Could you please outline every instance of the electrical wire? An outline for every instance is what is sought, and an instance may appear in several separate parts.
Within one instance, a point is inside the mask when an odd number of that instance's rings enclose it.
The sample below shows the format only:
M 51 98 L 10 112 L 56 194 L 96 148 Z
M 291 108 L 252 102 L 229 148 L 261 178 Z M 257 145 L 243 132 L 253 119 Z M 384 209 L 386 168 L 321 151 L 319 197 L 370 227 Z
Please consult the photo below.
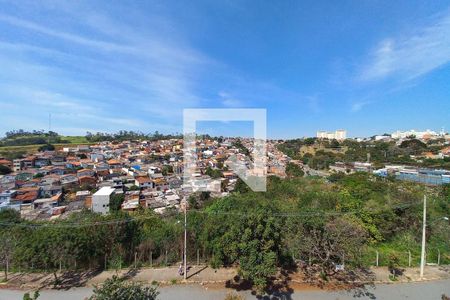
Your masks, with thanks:
M 28 223 L 6 222 L 0 222 L 0 226 L 11 227 L 18 226 L 16 227 L 35 228 L 41 227 L 62 228 L 76 228 L 96 226 L 101 226 L 123 224 L 134 222 L 144 221 L 155 217 L 155 215 L 148 216 L 144 216 L 130 217 L 126 219 L 101 221 L 85 223 L 69 223 L 41 223 L 37 222 L 32 224 Z M 263 215 L 266 217 L 314 217 L 327 215 L 330 216 L 341 216 L 361 213 L 364 209 L 357 209 L 359 210 L 343 211 L 334 211 L 312 212 L 278 213 L 271 213 Z M 194 213 L 207 214 L 210 218 L 218 215 L 235 216 L 247 217 L 256 215 L 258 213 L 250 213 L 246 212 L 242 213 L 236 212 L 224 212 L 200 210 L 188 210 L 187 214 Z M 390 210 L 401 209 L 421 205 L 421 203 L 407 203 L 389 207 Z M 379 216 L 392 213 L 391 211 L 378 213 Z M 182 213 L 177 211 L 174 215 L 181 215 Z

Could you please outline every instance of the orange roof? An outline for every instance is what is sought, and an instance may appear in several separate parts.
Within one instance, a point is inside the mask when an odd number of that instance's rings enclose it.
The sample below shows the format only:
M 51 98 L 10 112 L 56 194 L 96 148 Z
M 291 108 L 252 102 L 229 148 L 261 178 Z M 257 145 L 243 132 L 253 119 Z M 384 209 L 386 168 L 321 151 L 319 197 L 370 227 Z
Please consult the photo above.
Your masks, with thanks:
M 446 148 L 441 149 L 441 153 L 450 153 L 450 146 L 448 147 L 444 147 Z
M 59 193 L 55 195 L 50 198 L 54 201 L 58 200 L 62 197 L 62 193 Z
M 1 159 L 0 161 L 0 165 L 8 165 L 12 164 L 12 162 L 8 160 L 4 159 Z
M 234 173 L 229 171 L 224 171 L 223 174 L 223 176 L 234 176 Z
M 157 184 L 162 184 L 166 183 L 166 180 L 163 178 L 157 178 L 153 180 L 155 181 L 154 182 Z
M 121 164 L 121 162 L 115 159 L 109 159 L 107 163 L 111 165 L 116 164 Z
M 152 180 L 148 177 L 137 177 L 135 178 L 137 182 L 141 184 L 151 182 Z
M 32 201 L 38 198 L 38 191 L 28 191 L 30 192 L 20 193 L 22 194 L 17 194 L 14 200 L 19 201 Z
M 37 187 L 25 187 L 18 189 L 17 192 L 32 192 L 36 191 L 36 192 L 41 188 Z

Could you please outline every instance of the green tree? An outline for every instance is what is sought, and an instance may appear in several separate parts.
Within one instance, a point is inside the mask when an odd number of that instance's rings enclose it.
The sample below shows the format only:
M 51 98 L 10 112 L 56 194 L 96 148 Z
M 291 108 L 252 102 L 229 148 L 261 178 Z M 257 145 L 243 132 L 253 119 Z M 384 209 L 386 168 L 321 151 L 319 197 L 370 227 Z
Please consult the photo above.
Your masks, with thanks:
M 38 150 L 39 152 L 50 151 L 54 151 L 55 149 L 54 145 L 50 144 L 48 144 L 48 143 L 44 145 L 39 147 Z
M 165 177 L 166 176 L 170 174 L 173 173 L 173 169 L 172 165 L 164 165 L 162 168 L 162 173 Z
M 290 177 L 302 177 L 304 176 L 304 172 L 301 168 L 301 167 L 297 165 L 292 163 L 288 163 L 286 166 L 286 175 Z
M 0 175 L 6 175 L 11 173 L 13 171 L 10 168 L 4 165 L 0 165 Z
M 240 178 L 238 178 L 235 185 L 234 191 L 240 193 L 245 193 L 249 191 L 251 191 L 250 190 L 246 183 Z
M 121 210 L 121 206 L 125 199 L 125 196 L 122 194 L 113 194 L 110 198 L 110 204 L 109 202 L 110 211 L 112 212 L 116 212 Z
M 212 169 L 212 168 L 208 166 L 205 172 L 205 174 L 209 176 L 214 179 L 221 178 L 222 176 L 222 171 L 218 169 Z
M 208 241 L 208 246 L 213 252 L 213 266 L 221 265 L 227 265 L 235 263 L 239 263 L 239 272 L 243 278 L 254 283 L 258 290 L 262 290 L 266 286 L 268 278 L 276 273 L 281 244 L 282 220 L 273 216 L 277 209 L 268 201 L 259 200 L 254 199 L 254 194 L 250 193 L 243 197 L 229 197 L 213 204 L 208 208 L 209 216 L 208 221 L 204 228 L 204 235 Z M 234 211 L 237 215 L 232 215 Z

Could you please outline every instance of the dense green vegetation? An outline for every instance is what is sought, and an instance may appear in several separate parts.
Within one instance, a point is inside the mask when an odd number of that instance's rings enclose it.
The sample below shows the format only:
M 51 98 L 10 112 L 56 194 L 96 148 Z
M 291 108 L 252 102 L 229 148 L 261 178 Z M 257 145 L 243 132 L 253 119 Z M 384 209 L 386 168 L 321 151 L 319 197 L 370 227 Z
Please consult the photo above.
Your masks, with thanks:
M 289 140 L 279 144 L 278 149 L 293 159 L 301 160 L 312 168 L 317 169 L 326 169 L 332 164 L 338 161 L 345 162 L 353 162 L 358 161 L 363 162 L 369 159 L 377 167 L 381 167 L 388 163 L 394 163 L 427 167 L 433 167 L 450 169 L 450 158 L 438 159 L 425 159 L 418 161 L 411 159 L 409 155 L 419 155 L 425 152 L 430 152 L 436 155 L 443 146 L 439 146 L 442 140 L 436 140 L 426 144 L 418 140 L 413 138 L 403 141 L 399 146 L 395 142 L 373 141 L 358 142 L 353 140 L 347 140 L 340 142 L 336 140 L 320 140 L 311 138 L 301 139 Z M 314 147 L 314 151 L 302 154 L 300 150 L 310 146 Z
M 239 149 L 240 153 L 242 153 L 248 156 L 250 156 L 250 152 L 247 147 L 245 147 L 242 143 L 240 139 L 239 139 L 235 141 L 234 141 L 232 145 L 234 147 L 238 149 Z
M 408 250 L 412 255 L 412 264 L 417 266 L 419 261 L 423 195 L 427 194 L 429 199 L 427 237 L 427 258 L 429 262 L 436 262 L 439 249 L 442 264 L 450 264 L 450 236 L 449 223 L 442 218 L 450 215 L 450 186 L 431 188 L 415 184 L 380 178 L 361 173 L 334 177 L 329 180 L 296 176 L 285 179 L 270 177 L 268 181 L 268 190 L 264 193 L 250 191 L 238 182 L 236 192 L 225 198 L 215 199 L 206 194 L 193 197 L 191 207 L 188 213 L 188 257 L 191 262 L 195 261 L 198 253 L 202 261 L 206 261 L 213 266 L 238 266 L 242 277 L 262 288 L 279 267 L 291 267 L 296 259 L 318 267 L 324 278 L 334 275 L 334 264 L 345 262 L 347 268 L 373 265 L 375 261 L 375 251 L 380 251 L 380 265 L 398 264 L 405 267 L 408 263 Z M 181 261 L 183 250 L 183 216 L 174 211 L 161 216 L 147 210 L 141 210 L 131 214 L 116 212 L 105 217 L 89 212 L 74 213 L 67 219 L 50 222 L 31 222 L 20 219 L 17 213 L 10 211 L 0 211 L 0 259 L 14 269 L 55 271 L 60 268 L 67 269 L 118 268 L 143 264 L 164 265 Z
M 12 171 L 9 167 L 2 165 L 0 165 L 0 175 L 5 175 L 11 173 Z
M 40 146 L 38 149 L 39 152 L 49 151 L 53 151 L 55 150 L 55 146 L 51 144 L 47 144 Z
M 209 176 L 214 179 L 221 178 L 223 175 L 221 170 L 219 169 L 214 169 L 208 166 L 205 172 L 205 174 Z
M 281 139 L 280 144 L 278 144 L 278 149 L 290 157 L 294 159 L 299 159 L 299 151 L 302 146 L 310 146 L 314 144 L 318 140 L 315 138 L 307 138 L 305 139 L 300 139 L 288 140 L 283 142 Z
M 49 131 L 51 132 L 37 131 L 35 130 L 31 132 L 25 131 L 21 129 L 7 132 L 6 133 L 4 138 L 0 139 L 0 146 L 19 146 L 40 144 L 57 143 L 63 143 L 67 142 L 60 136 L 55 132 Z
M 184 137 L 180 134 L 170 134 L 166 135 L 162 134 L 157 131 L 150 133 L 146 134 L 141 132 L 129 131 L 125 130 L 121 130 L 116 133 L 105 133 L 99 132 L 95 133 L 87 132 L 86 137 L 87 141 L 91 142 L 112 141 L 136 140 L 148 140 L 152 141 L 176 138 L 181 139 Z
M 87 139 L 83 136 L 61 136 L 55 132 L 33 131 L 29 132 L 21 129 L 12 131 L 6 133 L 4 138 L 0 138 L 0 156 L 10 160 L 21 158 L 28 154 L 32 154 L 39 151 L 55 150 L 56 146 L 60 147 L 64 145 L 77 144 L 83 144 L 88 143 Z
M 292 163 L 288 163 L 286 166 L 286 175 L 290 177 L 300 177 L 304 176 L 304 172 L 301 167 L 297 165 Z
M 120 210 L 125 198 L 124 194 L 113 194 L 110 199 L 109 207 L 111 211 L 116 212 Z

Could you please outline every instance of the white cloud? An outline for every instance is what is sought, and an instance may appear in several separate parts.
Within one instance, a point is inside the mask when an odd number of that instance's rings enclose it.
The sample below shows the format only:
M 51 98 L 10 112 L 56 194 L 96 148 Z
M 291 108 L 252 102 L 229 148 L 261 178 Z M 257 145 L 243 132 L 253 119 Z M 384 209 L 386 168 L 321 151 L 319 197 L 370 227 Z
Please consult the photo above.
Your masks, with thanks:
M 36 17 L 32 14 L 22 14 L 18 17 L 0 14 L 0 22 L 15 29 L 51 37 L 51 40 L 25 40 L 20 42 L 4 40 L 0 45 L 0 60 L 7 62 L 2 71 L 5 80 L 28 87 L 36 93 L 16 88 L 0 86 L 0 92 L 24 102 L 24 91 L 28 92 L 28 101 L 36 105 L 36 114 L 41 110 L 61 111 L 68 110 L 74 113 L 84 113 L 88 109 L 98 112 L 99 119 L 106 123 L 133 127 L 138 126 L 158 127 L 162 128 L 161 124 L 142 122 L 135 119 L 119 118 L 112 116 L 124 112 L 117 110 L 117 104 L 122 105 L 126 104 L 127 110 L 135 111 L 139 117 L 147 119 L 162 118 L 169 128 L 174 128 L 170 123 L 180 115 L 183 107 L 199 107 L 202 101 L 195 91 L 203 71 L 215 64 L 213 60 L 195 50 L 183 38 L 167 39 L 177 34 L 166 34 L 162 24 L 137 28 L 128 21 L 119 21 L 107 12 L 98 12 L 64 9 L 60 15 L 69 14 L 70 17 L 58 19 L 62 26 L 49 26 L 45 19 L 38 18 L 39 23 L 32 21 Z M 100 103 L 101 107 L 91 107 L 94 102 Z M 84 28 L 73 33 L 70 28 Z
M 356 102 L 352 103 L 351 108 L 351 112 L 357 112 L 361 110 L 366 106 L 374 102 L 370 101 L 358 101 L 360 102 Z
M 222 104 L 226 107 L 242 107 L 243 105 L 242 101 L 238 100 L 239 99 L 227 98 L 222 100 Z
M 36 23 L 10 16 L 2 14 L 0 14 L 0 21 L 8 23 L 11 25 L 25 29 L 41 33 L 47 35 L 83 45 L 88 46 L 99 48 L 105 50 L 112 51 L 131 52 L 133 49 L 129 47 L 109 42 L 106 42 L 93 39 L 86 38 L 78 35 L 56 30 L 40 25 Z
M 358 77 L 364 81 L 379 80 L 393 76 L 397 76 L 403 81 L 410 80 L 419 77 L 445 65 L 450 62 L 450 12 L 435 18 L 431 24 L 424 28 L 419 29 L 408 35 L 385 39 L 379 43 L 378 47 L 373 51 L 369 63 L 364 67 Z
M 240 107 L 244 107 L 245 105 L 245 103 L 243 101 L 236 98 L 231 95 L 227 92 L 223 91 L 220 91 L 218 94 L 221 99 L 220 100 L 221 104 L 226 107 L 233 108 Z

